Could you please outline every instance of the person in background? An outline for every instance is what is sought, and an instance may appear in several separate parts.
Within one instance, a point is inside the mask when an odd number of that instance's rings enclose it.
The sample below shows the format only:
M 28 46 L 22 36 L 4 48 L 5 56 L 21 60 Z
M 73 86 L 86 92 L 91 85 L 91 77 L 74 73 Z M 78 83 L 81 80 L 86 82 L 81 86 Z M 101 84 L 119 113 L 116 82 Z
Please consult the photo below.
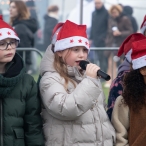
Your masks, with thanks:
M 142 34 L 146 36 L 146 14 L 141 25 L 140 30 Z
M 51 44 L 51 40 L 52 32 L 54 28 L 58 22 L 58 13 L 59 9 L 57 5 L 52 5 L 48 7 L 48 12 L 44 17 L 45 22 L 44 25 L 44 34 L 43 32 L 44 36 L 43 34 L 44 38 L 44 49 L 45 51 L 47 47 Z
M 115 104 L 112 115 L 112 123 L 116 130 L 116 146 L 145 146 L 146 142 L 146 90 L 146 43 L 146 39 L 142 39 L 144 40 L 137 41 L 132 43 L 132 52 L 131 56 L 132 62 L 132 66 L 129 73 L 127 73 L 124 79 L 124 89 L 122 95 L 117 98 Z
M 128 17 L 130 20 L 133 28 L 133 32 L 136 33 L 138 30 L 138 26 L 137 22 L 135 18 L 132 14 L 133 14 L 133 8 L 130 6 L 123 6 L 123 12 L 127 17 L 128 15 Z
M 122 56 L 123 56 L 122 54 L 124 54 L 124 60 L 123 61 L 119 66 L 118 69 L 118 73 L 116 78 L 112 81 L 109 92 L 108 100 L 107 113 L 109 117 L 110 121 L 111 119 L 112 113 L 114 106 L 116 100 L 118 96 L 120 96 L 123 92 L 123 80 L 125 75 L 130 71 L 131 65 L 131 57 L 132 49 L 131 51 L 132 46 L 132 42 L 144 39 L 146 39 L 146 37 L 140 33 L 135 33 L 131 35 L 126 38 L 120 47 L 118 51 L 118 57 Z M 118 59 L 120 58 L 116 58 Z
M 94 0 L 95 6 L 95 10 L 92 14 L 92 18 L 90 34 L 89 38 L 90 42 L 90 46 L 93 47 L 105 47 L 105 41 L 107 33 L 108 25 L 108 16 L 109 18 L 108 12 L 105 7 L 102 0 Z M 104 51 L 91 51 L 89 55 L 89 59 L 90 61 L 94 61 L 95 65 L 96 63 L 97 65 L 99 60 L 99 65 L 101 66 L 103 71 L 106 71 L 107 67 L 107 58 L 104 57 Z
M 65 145 L 67 146 L 71 145 L 78 146 L 78 145 L 83 146 L 88 145 L 92 146 L 97 145 L 103 145 L 114 146 L 115 132 L 109 120 L 105 110 L 105 99 L 103 93 L 101 84 L 99 79 L 97 76 L 97 72 L 100 68 L 94 64 L 88 64 L 85 73 L 79 66 L 80 60 L 86 60 L 89 52 L 89 42 L 87 38 L 86 29 L 86 25 L 78 25 L 68 20 L 62 25 L 62 27 L 57 36 L 54 49 L 47 49 L 40 65 L 40 75 L 42 76 L 40 82 L 40 92 L 42 100 L 44 107 L 42 110 L 42 116 L 44 120 L 44 133 L 46 140 L 46 146 L 56 145 L 59 146 Z
M 108 21 L 108 31 L 106 41 L 106 47 L 117 47 L 121 46 L 122 42 L 131 34 L 133 33 L 133 28 L 131 22 L 129 18 L 123 14 L 123 10 L 121 6 L 119 5 L 112 5 L 109 11 L 110 17 Z M 113 61 L 113 55 L 117 54 L 116 53 L 115 51 L 111 52 L 112 51 L 105 51 L 106 55 L 108 58 L 108 65 L 107 74 L 111 75 L 112 77 L 112 71 L 113 73 L 113 78 L 115 78 L 117 74 L 117 63 Z M 110 81 L 106 82 L 105 87 L 110 87 L 112 80 L 108 80 Z M 113 64 L 113 69 L 112 66 L 112 62 Z
M 42 120 L 40 115 L 41 109 L 41 104 L 40 100 L 38 96 L 37 86 L 33 78 L 29 75 L 25 73 L 25 66 L 24 62 L 20 56 L 16 53 L 16 49 L 20 42 L 20 40 L 14 29 L 1 19 L 3 18 L 0 16 L 0 145 L 3 146 L 44 146 L 44 140 L 42 128 Z
M 34 42 L 34 35 L 38 28 L 37 22 L 36 19 L 30 17 L 30 14 L 24 2 L 22 1 L 11 0 L 10 3 L 10 9 L 9 7 L 10 15 L 10 24 L 15 30 L 21 40 L 20 45 L 19 43 L 18 47 L 27 48 L 33 48 L 35 43 Z M 32 66 L 32 58 L 31 51 L 27 51 L 26 54 L 25 62 L 26 64 L 26 69 L 27 73 L 31 74 L 33 73 Z M 22 52 L 20 52 L 19 53 L 22 57 Z

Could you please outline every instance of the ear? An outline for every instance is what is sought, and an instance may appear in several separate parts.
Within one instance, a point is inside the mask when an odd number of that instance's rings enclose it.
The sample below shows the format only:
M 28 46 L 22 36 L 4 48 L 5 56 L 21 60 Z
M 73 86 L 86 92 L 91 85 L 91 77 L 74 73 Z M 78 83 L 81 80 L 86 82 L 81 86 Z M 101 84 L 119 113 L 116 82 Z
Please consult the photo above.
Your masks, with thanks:
M 62 57 L 62 51 L 58 51 L 56 52 L 59 57 Z
M 144 67 L 140 69 L 140 73 L 144 76 L 146 76 L 146 67 Z

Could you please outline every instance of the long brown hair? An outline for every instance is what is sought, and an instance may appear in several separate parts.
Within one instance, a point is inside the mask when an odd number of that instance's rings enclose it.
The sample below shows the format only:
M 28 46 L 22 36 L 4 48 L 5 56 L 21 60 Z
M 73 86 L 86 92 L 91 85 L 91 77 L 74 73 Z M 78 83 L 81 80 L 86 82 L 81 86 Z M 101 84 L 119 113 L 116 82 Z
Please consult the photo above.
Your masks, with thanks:
M 66 63 L 63 61 L 62 57 L 61 57 L 56 53 L 54 53 L 54 67 L 55 69 L 60 75 L 62 77 L 66 80 L 65 81 L 64 87 L 66 91 L 67 90 L 68 82 L 70 81 L 74 86 L 75 88 L 76 86 L 76 85 L 74 81 L 69 77 Z M 65 61 L 66 59 L 69 55 L 71 51 L 71 47 L 69 50 L 68 48 L 68 51 L 65 57 Z
M 11 5 L 11 3 L 15 3 L 18 13 L 17 19 L 20 20 L 25 20 L 30 18 L 30 13 L 26 5 L 23 1 L 13 0 L 11 0 L 10 3 Z M 10 18 L 10 23 L 12 26 L 13 22 L 16 18 Z

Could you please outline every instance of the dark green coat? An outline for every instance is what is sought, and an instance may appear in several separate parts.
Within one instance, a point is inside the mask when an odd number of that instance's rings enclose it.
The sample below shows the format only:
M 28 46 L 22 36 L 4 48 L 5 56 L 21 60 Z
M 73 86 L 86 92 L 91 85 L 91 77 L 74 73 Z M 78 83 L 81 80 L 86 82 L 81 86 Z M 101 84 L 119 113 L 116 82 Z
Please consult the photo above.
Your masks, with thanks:
M 42 121 L 40 115 L 40 101 L 37 95 L 37 87 L 35 82 L 33 78 L 29 75 L 25 74 L 24 67 L 23 63 L 21 58 L 16 54 L 13 60 L 9 65 L 7 70 L 5 74 L 1 75 L 0 76 L 0 139 L 0 145 L 3 146 L 42 146 L 44 145 L 44 141 L 42 131 Z

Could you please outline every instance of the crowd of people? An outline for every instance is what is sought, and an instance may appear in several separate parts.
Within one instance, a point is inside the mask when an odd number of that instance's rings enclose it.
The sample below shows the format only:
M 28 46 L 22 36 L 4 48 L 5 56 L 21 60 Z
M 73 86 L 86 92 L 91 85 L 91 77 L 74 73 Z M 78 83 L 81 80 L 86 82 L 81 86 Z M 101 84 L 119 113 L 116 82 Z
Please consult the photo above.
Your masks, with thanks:
M 95 8 L 96 8 L 92 15 L 92 22 L 90 34 L 89 40 L 90 38 L 90 43 L 92 47 L 119 47 L 126 37 L 133 33 L 138 31 L 138 26 L 136 20 L 132 15 L 133 11 L 132 7 L 128 6 L 124 6 L 120 4 L 112 5 L 109 10 L 106 9 L 102 0 L 94 0 L 95 4 Z M 99 61 L 99 64 L 105 72 L 106 72 L 112 76 L 112 78 L 115 78 L 117 73 L 117 65 L 119 65 L 120 64 L 115 61 L 113 61 L 113 56 L 118 52 L 116 51 L 107 51 L 101 50 L 103 51 L 92 51 L 90 55 L 89 54 L 89 58 L 92 62 L 97 63 L 97 57 Z M 112 80 L 109 81 L 105 83 L 105 87 L 110 87 L 110 85 Z
M 48 44 L 40 64 L 40 76 L 37 84 L 28 72 L 27 64 L 30 64 L 31 55 L 30 51 L 27 55 L 26 62 L 22 59 L 22 53 L 16 52 L 16 48 L 21 46 L 33 47 L 35 38 L 33 36 L 38 27 L 36 20 L 30 17 L 30 14 L 24 2 L 20 1 L 10 1 L 10 23 L 5 23 L 0 15 L 0 145 L 3 146 L 89 146 L 145 146 L 146 140 L 146 119 L 145 115 L 146 109 L 146 31 L 146 18 L 145 16 L 140 28 L 141 33 L 136 32 L 138 28 L 132 25 L 133 18 L 122 14 L 124 9 L 119 5 L 113 5 L 108 13 L 100 0 L 95 0 L 95 5 L 102 9 L 93 11 L 91 35 L 88 39 L 86 25 L 80 25 L 68 20 L 59 24 L 54 17 L 51 21 L 55 23 L 51 33 L 46 31 L 46 37 L 51 37 Z M 115 79 L 112 81 L 108 99 L 108 105 L 106 105 L 105 97 L 100 79 L 102 78 L 96 73 L 101 69 L 98 65 L 92 63 L 88 60 L 90 53 L 90 44 L 96 45 L 100 44 L 105 46 L 107 41 L 112 46 L 116 45 L 119 46 L 118 52 L 114 54 L 121 59 Z M 100 26 L 99 32 L 106 28 L 107 33 L 102 33 L 97 36 L 94 29 L 95 27 L 96 16 L 100 16 L 101 11 L 105 12 L 97 26 Z M 48 21 L 50 16 L 56 16 L 58 12 L 58 8 L 53 6 L 48 8 L 48 15 L 44 16 Z M 108 28 L 100 22 L 107 17 Z M 84 67 L 80 64 L 83 60 L 89 63 Z M 109 35 L 109 39 L 105 40 L 103 38 Z M 101 55 L 110 54 L 109 51 Z M 94 35 L 99 41 L 94 40 Z M 130 8 L 126 5 L 125 9 Z M 130 29 L 127 25 L 131 25 Z

